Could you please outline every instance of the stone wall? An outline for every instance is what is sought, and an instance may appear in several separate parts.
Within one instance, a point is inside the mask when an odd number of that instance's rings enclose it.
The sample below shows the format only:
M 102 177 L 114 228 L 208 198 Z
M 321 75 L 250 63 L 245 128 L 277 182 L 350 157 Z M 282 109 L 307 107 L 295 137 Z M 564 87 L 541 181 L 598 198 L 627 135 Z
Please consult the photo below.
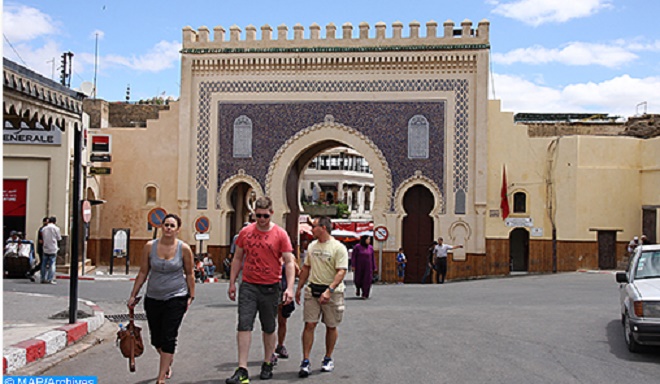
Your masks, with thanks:
M 160 111 L 163 110 L 169 110 L 169 105 L 157 105 L 135 104 L 117 103 L 109 103 L 109 127 L 146 127 L 146 121 L 149 120 L 157 119 Z

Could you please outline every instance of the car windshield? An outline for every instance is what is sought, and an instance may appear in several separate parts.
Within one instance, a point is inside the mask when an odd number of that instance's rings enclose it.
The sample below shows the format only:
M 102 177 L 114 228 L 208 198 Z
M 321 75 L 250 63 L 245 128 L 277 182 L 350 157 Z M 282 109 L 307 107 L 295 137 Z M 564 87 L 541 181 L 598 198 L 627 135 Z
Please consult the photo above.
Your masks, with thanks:
M 635 271 L 635 279 L 641 279 L 660 278 L 660 251 L 643 251 L 640 256 L 637 263 L 637 267 Z

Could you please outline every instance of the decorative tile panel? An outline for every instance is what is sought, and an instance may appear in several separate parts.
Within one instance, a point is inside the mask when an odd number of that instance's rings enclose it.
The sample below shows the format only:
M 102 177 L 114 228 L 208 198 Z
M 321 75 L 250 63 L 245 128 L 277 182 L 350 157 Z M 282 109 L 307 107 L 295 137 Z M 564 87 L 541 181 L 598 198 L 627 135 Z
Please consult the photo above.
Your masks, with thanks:
M 413 102 L 364 102 L 219 103 L 218 108 L 218 183 L 241 168 L 256 178 L 263 184 L 269 163 L 276 151 L 290 137 L 302 129 L 323 121 L 325 115 L 332 114 L 339 123 L 352 127 L 360 131 L 376 143 L 392 166 L 393 185 L 397 185 L 419 169 L 444 187 L 445 142 L 446 124 L 444 117 L 446 104 L 442 101 L 432 102 L 417 101 Z M 454 92 L 455 97 L 454 146 L 454 192 L 460 189 L 467 192 L 468 180 L 468 150 L 469 100 L 467 79 L 420 79 L 416 80 L 356 80 L 352 81 L 334 80 L 318 81 L 314 80 L 226 81 L 202 81 L 199 87 L 199 124 L 197 134 L 196 187 L 209 188 L 209 156 L 211 95 L 215 93 L 287 93 L 292 92 L 315 93 L 368 92 L 424 92 L 435 91 Z M 411 161 L 407 157 L 407 130 L 403 129 L 412 117 L 421 114 L 429 120 L 430 146 L 429 159 Z M 249 159 L 233 158 L 230 146 L 234 120 L 241 115 L 251 116 L 253 124 L 253 157 Z

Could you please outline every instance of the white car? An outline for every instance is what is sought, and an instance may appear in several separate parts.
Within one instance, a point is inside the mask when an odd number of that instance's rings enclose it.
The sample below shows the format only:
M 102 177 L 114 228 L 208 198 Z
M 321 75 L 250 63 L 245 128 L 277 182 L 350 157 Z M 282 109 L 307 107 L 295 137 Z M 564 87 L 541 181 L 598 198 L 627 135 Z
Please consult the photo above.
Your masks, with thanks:
M 639 352 L 641 345 L 660 346 L 660 245 L 643 245 L 636 248 L 630 262 L 627 272 L 618 272 L 615 279 L 620 285 L 621 316 L 626 344 L 630 352 Z

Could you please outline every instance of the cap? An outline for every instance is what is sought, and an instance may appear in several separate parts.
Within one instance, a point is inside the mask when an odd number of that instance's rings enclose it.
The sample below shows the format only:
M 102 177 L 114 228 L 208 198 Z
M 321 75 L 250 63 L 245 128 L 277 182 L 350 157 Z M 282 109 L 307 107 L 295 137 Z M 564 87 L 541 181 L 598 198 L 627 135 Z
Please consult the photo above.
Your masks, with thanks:
M 638 236 L 634 236 L 633 240 L 634 238 L 634 240 L 638 240 Z
M 14 230 L 13 230 L 11 231 L 10 232 L 10 236 L 13 236 L 18 234 L 18 232 Z

